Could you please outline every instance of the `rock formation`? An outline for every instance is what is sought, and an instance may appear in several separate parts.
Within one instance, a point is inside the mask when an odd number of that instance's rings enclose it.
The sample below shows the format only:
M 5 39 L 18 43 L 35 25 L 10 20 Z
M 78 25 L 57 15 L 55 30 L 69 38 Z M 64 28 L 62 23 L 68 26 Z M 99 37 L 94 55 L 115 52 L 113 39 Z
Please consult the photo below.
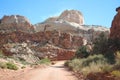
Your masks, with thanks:
M 38 60 L 33 60 L 34 58 L 39 59 L 46 57 L 48 57 L 53 60 L 63 60 L 72 58 L 75 54 L 76 49 L 84 44 L 87 44 L 87 41 L 90 42 L 97 37 L 102 32 L 106 33 L 106 35 L 107 37 L 109 33 L 109 29 L 103 28 L 105 27 L 97 26 L 97 27 L 93 25 L 92 26 L 88 25 L 83 25 L 84 23 L 84 18 L 81 12 L 74 10 L 65 10 L 60 16 L 56 17 L 52 17 L 46 20 L 45 22 L 41 23 L 35 25 L 36 32 L 34 32 L 34 27 L 28 20 L 28 19 L 22 16 L 16 15 L 8 16 L 4 16 L 0 21 L 0 49 L 7 55 L 12 55 L 15 57 L 26 60 L 28 63 L 30 60 L 30 63 L 37 61 Z M 33 57 L 33 58 L 30 57 L 34 56 Z M 27 57 L 28 54 L 28 59 Z
M 58 31 L 50 31 L 40 32 L 32 34 L 22 32 L 18 31 L 17 32 L 5 33 L 0 33 L 0 38 L 1 38 L 0 42 L 1 46 L 0 44 L 0 49 L 2 49 L 6 55 L 11 55 L 13 54 L 14 56 L 19 57 L 21 55 L 25 55 L 25 56 L 29 54 L 29 56 L 33 55 L 37 55 L 37 57 L 42 58 L 47 56 L 48 57 L 53 60 L 53 59 L 56 60 L 70 59 L 71 58 L 75 55 L 75 51 L 72 50 L 75 50 L 80 46 L 83 44 L 82 37 L 74 36 L 72 34 L 60 32 Z M 28 46 L 24 45 L 27 44 Z M 25 59 L 27 60 L 26 57 Z M 8 44 L 9 42 L 9 46 Z M 26 44 L 23 44 L 24 43 Z
M 5 33 L 6 31 L 6 33 L 16 31 L 20 31 L 30 33 L 34 32 L 34 28 L 32 24 L 28 21 L 28 19 L 23 16 L 17 15 L 13 15 L 9 16 L 4 16 L 0 21 L 0 32 L 1 32 Z
M 117 13 L 114 18 L 112 22 L 112 24 L 110 30 L 110 38 L 114 38 L 112 39 L 117 38 L 119 38 L 120 40 L 120 7 L 119 7 L 116 9 Z
M 84 18 L 81 12 L 76 10 L 65 10 L 59 17 L 57 20 L 58 21 L 62 21 L 60 20 L 64 21 L 73 22 L 81 25 L 84 24 Z
M 79 36 L 86 39 L 89 43 L 90 42 L 92 41 L 99 36 L 99 34 L 103 32 L 108 38 L 109 34 L 109 29 L 102 26 L 96 25 L 83 25 L 84 23 L 84 18 L 81 12 L 76 10 L 65 10 L 65 11 L 61 13 L 61 15 L 57 17 L 53 17 L 49 18 L 42 23 L 39 23 L 34 26 L 36 26 L 36 30 L 37 32 L 41 31 L 45 31 L 43 30 L 46 29 L 46 31 L 53 31 L 55 30 L 63 32 L 73 34 L 71 35 Z M 50 27 L 45 28 L 46 25 L 49 25 Z M 69 42 L 67 43 L 66 41 L 70 41 L 68 40 L 64 41 L 66 42 L 64 43 L 69 44 Z
M 3 45 L 4 47 L 3 51 L 4 53 L 4 54 L 9 56 L 10 55 L 13 57 L 17 59 L 21 59 L 19 60 L 24 61 L 28 63 L 34 63 L 38 61 L 39 59 L 39 57 L 35 55 L 35 51 L 31 49 L 29 45 L 27 43 L 23 42 L 24 43 L 8 43 Z
M 73 35 L 71 33 L 63 32 L 56 30 L 50 30 L 46 28 L 52 27 L 46 24 L 42 31 L 34 33 L 34 28 L 32 24 L 30 24 L 30 22 L 25 17 L 17 15 L 13 15 L 11 16 L 4 16 L 0 21 L 0 39 L 1 37 L 0 44 L 0 48 L 4 53 L 6 55 L 11 55 L 17 58 L 23 59 L 24 60 L 30 63 L 38 61 L 36 59 L 40 58 L 48 57 L 53 60 L 59 60 L 68 59 L 72 58 L 75 54 L 75 51 L 72 49 L 76 49 L 83 44 L 82 40 L 83 38 L 79 36 Z M 45 22 L 49 22 L 57 20 L 57 18 L 51 18 L 49 21 L 49 19 Z M 36 58 L 35 61 L 34 58 Z M 32 57 L 33 55 L 33 58 Z
M 0 39 L 0 44 L 13 43 L 17 43 L 17 42 L 19 43 L 24 42 L 28 42 L 28 41 L 32 43 L 37 43 L 41 45 L 43 45 L 47 43 L 60 47 L 66 49 L 75 49 L 82 45 L 83 44 L 82 39 L 81 37 L 74 36 L 68 33 L 62 33 L 57 31 L 53 32 L 55 31 L 47 31 L 45 32 L 40 32 L 32 34 L 30 34 L 22 32 L 15 32 L 3 34 L 1 32 L 0 36 L 1 40 Z
M 53 45 L 47 44 L 46 45 L 42 47 L 37 47 L 39 46 L 34 47 L 34 50 L 37 52 L 41 52 L 41 54 L 39 53 L 35 54 L 40 58 L 45 57 L 47 57 L 53 60 L 67 60 L 72 58 L 75 54 L 75 50 L 70 50 L 58 47 Z
M 39 33 L 39 31 L 44 31 L 45 25 L 49 25 L 51 27 L 47 27 L 46 31 L 55 31 L 55 30 L 63 32 L 69 33 L 73 35 L 82 37 L 88 40 L 89 41 L 91 41 L 98 37 L 100 33 L 103 33 L 101 32 L 106 33 L 104 34 L 108 37 L 110 32 L 109 29 L 98 25 L 84 25 L 78 26 L 74 25 L 74 26 L 70 24 L 64 23 L 54 23 L 50 22 L 50 23 L 37 24 L 36 27 L 36 29 Z
M 76 23 L 80 25 L 83 25 L 84 23 L 84 18 L 81 12 L 76 10 L 66 10 L 62 12 L 60 16 L 55 17 L 51 17 L 44 21 L 47 22 L 65 22 Z

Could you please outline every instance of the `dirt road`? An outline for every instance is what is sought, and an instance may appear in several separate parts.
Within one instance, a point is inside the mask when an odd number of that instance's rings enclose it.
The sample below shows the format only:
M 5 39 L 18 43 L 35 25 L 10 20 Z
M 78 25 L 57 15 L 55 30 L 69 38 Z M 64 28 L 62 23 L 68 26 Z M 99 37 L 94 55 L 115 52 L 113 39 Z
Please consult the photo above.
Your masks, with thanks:
M 58 62 L 54 65 L 49 66 L 45 68 L 38 67 L 38 68 L 33 69 L 29 69 L 15 72 L 13 71 L 8 73 L 8 72 L 4 73 L 4 71 L 1 75 L 0 80 L 77 80 L 74 75 L 63 66 L 64 62 L 65 61 L 60 61 Z M 7 73 L 7 75 L 5 74 Z
M 59 61 L 61 62 L 57 62 L 56 64 L 46 68 L 42 69 L 38 69 L 31 71 L 25 76 L 26 78 L 26 80 L 76 80 L 74 76 L 73 76 L 71 72 L 67 71 L 63 65 L 64 63 L 64 61 Z

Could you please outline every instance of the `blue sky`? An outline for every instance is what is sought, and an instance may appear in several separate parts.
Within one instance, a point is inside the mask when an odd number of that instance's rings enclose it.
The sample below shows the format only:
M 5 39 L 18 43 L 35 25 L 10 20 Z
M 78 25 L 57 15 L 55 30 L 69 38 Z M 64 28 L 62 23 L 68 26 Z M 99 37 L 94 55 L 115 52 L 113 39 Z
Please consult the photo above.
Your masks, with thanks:
M 47 18 L 51 16 L 56 16 L 60 15 L 61 12 L 67 9 L 72 9 L 81 11 L 85 19 L 85 24 L 92 25 L 100 25 L 108 27 L 112 26 L 111 25 L 111 23 L 115 14 L 116 14 L 116 10 L 115 12 L 116 7 L 120 6 L 120 0 L 1 0 L 0 3 L 0 18 L 1 18 L 5 15 L 15 15 L 19 14 L 20 15 L 25 16 L 29 19 L 32 24 L 35 24 L 39 22 L 42 22 Z

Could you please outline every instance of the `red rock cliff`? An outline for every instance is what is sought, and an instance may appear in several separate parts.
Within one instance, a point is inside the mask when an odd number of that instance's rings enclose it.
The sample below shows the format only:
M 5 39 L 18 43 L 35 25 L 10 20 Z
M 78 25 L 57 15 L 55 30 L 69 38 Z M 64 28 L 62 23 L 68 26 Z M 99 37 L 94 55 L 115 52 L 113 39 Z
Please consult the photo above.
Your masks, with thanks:
M 114 39 L 115 38 L 119 38 L 120 40 L 120 7 L 119 7 L 117 8 L 116 9 L 117 13 L 114 18 L 112 22 L 112 24 L 110 30 L 110 38 Z

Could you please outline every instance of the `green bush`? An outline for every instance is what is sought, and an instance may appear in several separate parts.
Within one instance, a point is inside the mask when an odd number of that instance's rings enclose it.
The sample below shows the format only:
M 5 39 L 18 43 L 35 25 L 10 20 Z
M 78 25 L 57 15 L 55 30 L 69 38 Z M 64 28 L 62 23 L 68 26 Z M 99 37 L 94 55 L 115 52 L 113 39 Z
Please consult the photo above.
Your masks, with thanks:
M 0 68 L 5 69 L 18 70 L 18 67 L 13 63 L 9 62 L 5 63 L 7 62 L 0 62 Z
M 114 52 L 115 54 L 115 52 L 120 50 L 120 39 L 119 38 L 115 38 L 113 39 L 109 39 L 108 42 L 109 46 L 108 47 L 110 46 L 109 51 L 110 49 Z
M 4 69 L 8 68 L 7 67 L 6 63 L 2 62 L 0 62 L 0 68 Z
M 109 64 L 115 64 L 116 62 L 114 53 L 108 51 L 105 55 L 104 55 L 107 60 Z
M 72 70 L 76 72 L 76 71 L 80 71 L 80 70 L 82 67 L 82 60 L 76 58 L 68 62 L 69 70 Z
M 6 64 L 8 69 L 17 70 L 18 70 L 18 67 L 13 63 L 7 62 Z
M 79 48 L 76 52 L 75 57 L 80 58 L 85 58 L 89 56 L 89 52 L 87 51 L 87 47 L 86 46 L 83 46 L 79 47 Z
M 106 53 L 106 52 L 108 48 L 108 40 L 104 33 L 101 33 L 97 39 L 96 37 L 96 40 L 92 43 L 94 44 L 93 51 L 94 54 L 102 54 Z
M 84 67 L 89 66 L 92 62 L 93 64 L 93 62 L 97 64 L 97 63 L 101 62 L 102 64 L 106 63 L 106 60 L 103 55 L 94 55 L 92 56 L 87 57 L 89 58 L 84 59 L 82 64 Z
M 115 59 L 114 51 L 116 47 L 118 48 L 117 42 L 118 43 L 120 43 L 118 40 L 112 40 L 107 38 L 104 33 L 101 33 L 97 39 L 96 37 L 96 40 L 92 43 L 94 43 L 93 52 L 92 50 L 93 54 L 100 54 L 104 55 L 108 62 L 108 63 L 113 64 L 116 62 Z
M 51 63 L 50 59 L 46 58 L 42 59 L 36 63 L 40 64 L 50 64 Z
M 67 62 L 66 64 L 68 65 L 69 69 L 74 71 L 77 72 L 81 72 L 86 75 L 87 74 L 91 72 L 100 72 L 107 71 L 111 70 L 112 67 L 108 64 L 106 59 L 105 59 L 103 55 L 94 55 L 92 56 L 88 56 L 90 57 L 80 59 L 76 58 Z
M 70 62 L 69 60 L 65 62 L 64 65 L 64 66 L 68 67 Z

